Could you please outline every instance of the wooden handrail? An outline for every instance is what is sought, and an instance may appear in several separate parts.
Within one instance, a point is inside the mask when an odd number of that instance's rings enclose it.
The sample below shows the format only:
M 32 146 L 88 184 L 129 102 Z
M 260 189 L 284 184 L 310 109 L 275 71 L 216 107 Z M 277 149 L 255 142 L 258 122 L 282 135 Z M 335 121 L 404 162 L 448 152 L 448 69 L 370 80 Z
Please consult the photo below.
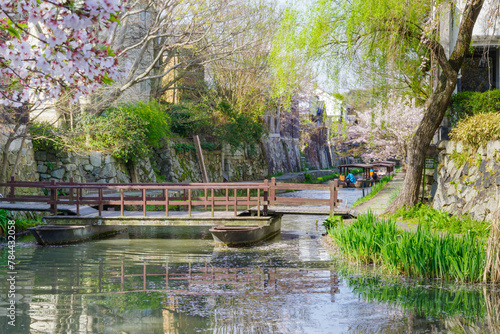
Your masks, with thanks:
M 260 217 L 262 204 L 264 216 L 268 214 L 268 206 L 281 204 L 292 205 L 329 205 L 332 213 L 338 202 L 337 196 L 338 181 L 328 184 L 310 184 L 276 183 L 275 178 L 261 182 L 229 183 L 137 183 L 131 184 L 75 183 L 72 178 L 69 182 L 36 182 L 16 181 L 12 177 L 9 182 L 0 185 L 10 187 L 10 192 L 7 198 L 0 198 L 0 201 L 17 202 L 44 202 L 50 205 L 51 211 L 57 215 L 58 205 L 76 205 L 77 215 L 79 215 L 81 205 L 97 206 L 101 217 L 105 205 L 115 205 L 120 206 L 120 212 L 123 217 L 125 205 L 135 205 L 142 206 L 143 215 L 146 216 L 148 205 L 160 206 L 165 204 L 165 215 L 169 216 L 169 205 L 183 205 L 190 216 L 194 205 L 204 206 L 206 211 L 209 206 L 213 216 L 214 206 L 219 205 L 225 206 L 227 212 L 232 205 L 237 216 L 237 205 L 246 205 L 248 210 L 251 206 L 257 206 L 257 213 Z M 276 196 L 276 190 L 330 190 L 330 199 L 290 198 Z M 16 188 L 39 188 L 48 191 L 49 195 L 16 195 Z M 88 191 L 95 190 L 97 193 L 83 195 L 84 190 Z M 162 191 L 158 194 L 148 194 L 148 191 Z M 221 191 L 223 196 L 216 196 L 214 191 Z M 110 194 L 104 195 L 105 190 L 117 192 Z M 178 195 L 170 194 L 171 191 L 178 192 L 183 191 Z M 255 190 L 258 196 L 250 195 Z M 128 194 L 126 193 L 137 192 L 137 194 Z M 197 192 L 203 194 L 198 197 Z M 232 198 L 229 196 L 232 189 Z M 237 195 L 240 190 L 242 195 Z

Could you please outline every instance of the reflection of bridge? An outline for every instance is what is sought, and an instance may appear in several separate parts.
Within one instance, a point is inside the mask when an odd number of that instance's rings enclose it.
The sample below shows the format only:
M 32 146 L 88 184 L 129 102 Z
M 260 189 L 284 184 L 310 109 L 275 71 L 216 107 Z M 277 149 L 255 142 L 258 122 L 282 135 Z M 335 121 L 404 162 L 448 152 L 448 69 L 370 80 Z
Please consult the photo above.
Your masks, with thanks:
M 304 213 L 333 214 L 339 201 L 337 197 L 338 181 L 333 181 L 328 184 L 310 184 L 276 183 L 274 178 L 260 182 L 234 183 L 191 183 L 179 184 L 163 183 L 159 184 L 149 183 L 122 184 L 82 183 L 69 182 L 57 183 L 54 179 L 50 182 L 29 182 L 15 181 L 13 177 L 9 182 L 0 185 L 8 190 L 6 196 L 0 199 L 0 207 L 11 210 L 50 211 L 55 214 L 61 212 L 86 218 L 110 218 L 123 217 L 142 218 L 136 221 L 128 220 L 126 225 L 143 225 L 145 220 L 174 219 L 178 218 L 189 219 L 194 214 L 206 219 L 221 217 L 227 219 L 230 207 L 234 217 L 240 216 L 245 209 L 256 216 L 267 216 L 269 206 L 299 206 L 312 205 L 325 207 L 312 212 Z M 277 193 L 287 190 L 322 190 L 330 193 L 327 199 L 281 197 Z M 172 215 L 172 206 L 185 208 L 182 213 L 177 211 Z M 141 211 L 126 211 L 132 207 L 139 207 Z M 105 208 L 116 209 L 120 211 L 104 211 Z M 192 212 L 195 208 L 204 212 Z M 300 213 L 301 211 L 291 210 L 291 213 Z M 78 224 L 71 220 L 70 224 Z M 55 220 L 50 223 L 59 223 Z M 226 213 L 219 211 L 225 209 Z
M 231 268 L 215 267 L 207 263 L 201 264 L 147 264 L 139 265 L 99 265 L 99 274 L 95 276 L 86 278 L 76 274 L 77 281 L 72 281 L 72 291 L 56 291 L 89 294 L 128 293 L 145 292 L 165 292 L 169 295 L 190 295 L 202 296 L 217 295 L 268 294 L 323 293 L 330 293 L 333 302 L 335 293 L 339 292 L 337 275 L 330 269 L 303 268 L 257 267 Z

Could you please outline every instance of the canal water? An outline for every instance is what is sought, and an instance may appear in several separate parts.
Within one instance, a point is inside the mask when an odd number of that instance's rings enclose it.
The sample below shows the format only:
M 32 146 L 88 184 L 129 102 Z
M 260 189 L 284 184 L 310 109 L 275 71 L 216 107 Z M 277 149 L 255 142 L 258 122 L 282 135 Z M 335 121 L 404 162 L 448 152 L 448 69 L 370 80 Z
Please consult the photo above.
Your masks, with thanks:
M 211 239 L 145 239 L 134 233 L 123 233 L 115 238 L 59 247 L 40 247 L 30 238 L 19 240 L 16 245 L 15 304 L 15 327 L 9 325 L 8 269 L 1 266 L 0 333 L 280 333 L 403 333 L 488 332 L 499 324 L 497 311 L 499 306 L 494 289 L 470 288 L 434 281 L 415 281 L 381 276 L 375 269 L 346 266 L 331 255 L 322 235 L 325 216 L 301 215 L 283 216 L 281 236 L 254 247 L 231 249 L 216 246 Z M 356 198 L 355 189 L 349 189 L 339 195 L 352 203 Z M 1 248 L 2 265 L 6 262 L 7 249 Z

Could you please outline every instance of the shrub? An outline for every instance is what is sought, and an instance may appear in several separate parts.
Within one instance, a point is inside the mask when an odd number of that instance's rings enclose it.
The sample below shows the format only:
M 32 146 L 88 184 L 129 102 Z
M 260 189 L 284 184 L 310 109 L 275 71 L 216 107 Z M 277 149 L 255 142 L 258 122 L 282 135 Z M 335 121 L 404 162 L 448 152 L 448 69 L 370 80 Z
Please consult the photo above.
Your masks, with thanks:
M 31 136 L 34 149 L 38 151 L 54 150 L 58 151 L 64 149 L 64 141 L 59 135 L 57 130 L 54 126 L 47 122 L 34 122 L 30 125 L 29 129 Z
M 196 135 L 208 134 L 208 135 L 213 133 L 215 124 L 213 124 L 211 114 L 202 108 L 203 107 L 185 103 L 179 104 L 167 104 L 165 108 L 166 111 L 170 117 L 170 127 L 171 131 L 181 137 L 190 137 Z
M 500 112 L 500 90 L 493 90 L 482 93 L 480 92 L 461 92 L 452 96 L 449 110 L 447 112 L 447 116 L 452 126 L 456 126 L 461 120 L 470 116 L 478 114 L 496 112 L 496 113 Z
M 469 145 L 473 148 L 477 148 L 484 145 L 489 141 L 500 139 L 500 113 L 486 113 L 482 114 L 479 114 L 466 118 L 459 122 L 457 126 L 450 133 L 450 139 L 457 141 L 461 141 Z
M 174 151 L 175 149 L 176 153 L 183 153 L 196 152 L 196 149 L 194 145 L 187 143 L 176 143 L 174 146 Z
M 145 122 L 146 135 L 148 144 L 152 147 L 158 147 L 163 139 L 170 135 L 170 117 L 166 112 L 162 111 L 158 103 L 153 101 L 148 103 L 142 102 L 125 104 L 119 107 L 119 108 L 132 117 L 136 116 Z
M 472 231 L 479 236 L 486 238 L 489 234 L 489 223 L 482 221 L 477 221 L 466 215 L 462 216 L 452 216 L 447 212 L 434 209 L 426 205 L 419 205 L 409 208 L 400 208 L 392 217 L 396 219 L 400 218 L 404 220 L 413 220 L 424 227 L 442 231 L 446 231 L 455 234 L 464 234 L 470 231 Z
M 226 142 L 231 145 L 232 149 L 234 150 L 242 148 L 246 144 L 258 143 L 263 134 L 264 129 L 262 124 L 256 119 L 250 115 L 240 112 L 234 110 L 228 102 L 223 101 L 218 104 L 217 109 L 223 115 L 225 123 L 223 125 L 219 130 L 218 134 L 221 140 Z
M 80 143 L 88 149 L 109 152 L 114 157 L 126 163 L 130 161 L 134 162 L 148 155 L 150 151 L 146 134 L 148 123 L 136 115 L 128 113 L 121 109 L 113 109 L 101 116 L 83 116 L 79 122 L 77 131 L 81 132 Z

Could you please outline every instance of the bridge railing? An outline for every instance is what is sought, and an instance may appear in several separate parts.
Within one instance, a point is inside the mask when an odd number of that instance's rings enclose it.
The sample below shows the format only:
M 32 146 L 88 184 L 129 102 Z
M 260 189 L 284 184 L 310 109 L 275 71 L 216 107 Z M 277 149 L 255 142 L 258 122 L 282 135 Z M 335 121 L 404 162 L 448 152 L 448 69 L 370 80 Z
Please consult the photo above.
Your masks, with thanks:
M 101 217 L 105 206 L 119 206 L 122 217 L 127 206 L 141 206 L 144 217 L 151 208 L 155 211 L 164 210 L 166 217 L 170 214 L 170 206 L 183 206 L 190 216 L 194 206 L 203 206 L 206 212 L 209 208 L 213 216 L 216 207 L 225 207 L 227 212 L 232 206 L 235 217 L 238 213 L 238 206 L 256 207 L 258 216 L 268 214 L 268 205 L 329 205 L 331 214 L 338 203 L 337 196 L 338 184 L 334 180 L 328 184 L 322 184 L 312 185 L 308 184 L 276 183 L 275 178 L 261 182 L 235 183 L 135 183 L 131 184 L 115 183 L 75 183 L 71 178 L 69 182 L 31 182 L 17 181 L 12 177 L 9 182 L 0 185 L 0 187 L 7 187 L 8 193 L 0 201 L 13 203 L 18 202 L 45 203 L 50 205 L 51 212 L 57 214 L 58 206 L 69 205 L 76 207 L 76 214 L 80 216 L 80 208 L 84 205 L 97 207 Z M 294 198 L 286 198 L 275 195 L 281 190 L 330 190 L 330 199 Z M 39 188 L 44 195 L 19 195 L 18 191 L 22 188 Z

